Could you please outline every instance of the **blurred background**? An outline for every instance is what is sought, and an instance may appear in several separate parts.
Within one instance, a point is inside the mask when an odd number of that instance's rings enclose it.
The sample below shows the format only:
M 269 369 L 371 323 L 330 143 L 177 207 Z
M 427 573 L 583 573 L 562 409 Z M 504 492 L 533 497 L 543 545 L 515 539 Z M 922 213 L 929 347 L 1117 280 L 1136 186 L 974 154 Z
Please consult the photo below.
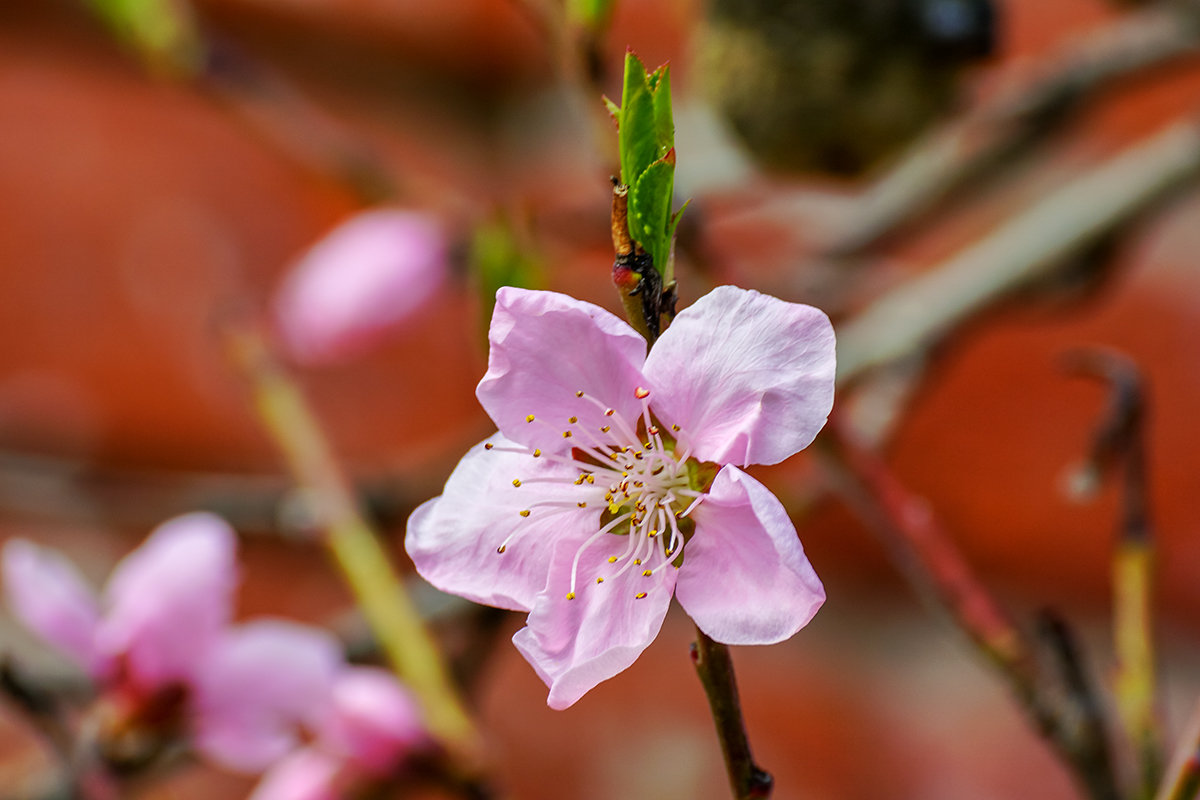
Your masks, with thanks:
M 241 611 L 333 624 L 352 604 L 292 503 L 284 468 L 219 340 L 220 319 L 232 309 L 269 311 L 274 292 L 295 259 L 339 222 L 376 204 L 428 212 L 448 236 L 447 280 L 424 306 L 378 341 L 343 358 L 293 368 L 404 571 L 403 520 L 416 504 L 436 494 L 462 452 L 493 430 L 472 392 L 485 367 L 489 295 L 502 282 L 557 289 L 620 312 L 610 281 L 609 176 L 617 171 L 615 136 L 599 97 L 619 98 L 622 55 L 631 46 L 650 66 L 669 60 L 676 106 L 677 202 L 691 198 L 676 248 L 682 308 L 715 284 L 735 284 L 826 308 L 840 334 L 839 422 L 869 443 L 1023 629 L 1048 607 L 1074 625 L 1094 684 L 1112 683 L 1111 572 L 1121 518 L 1121 483 L 1108 476 L 1081 493 L 1079 475 L 1109 401 L 1107 387 L 1064 370 L 1064 353 L 1098 345 L 1125 353 L 1145 382 L 1148 504 L 1157 546 L 1154 604 L 1166 740 L 1176 741 L 1200 690 L 1200 356 L 1200 194 L 1200 13 L 1190 4 L 1091 0 L 621 1 L 594 28 L 552 0 L 198 0 L 139 5 L 91 0 L 5 0 L 0 18 L 0 537 L 24 536 L 65 549 L 97 581 L 160 520 L 198 507 L 222 512 L 244 535 Z M 755 473 L 785 500 L 830 597 L 815 621 L 789 643 L 734 651 L 754 753 L 777 778 L 776 798 L 1074 798 L 1082 795 L 989 663 L 908 585 L 882 543 L 812 453 Z M 545 687 L 506 640 L 522 621 L 507 615 L 469 690 L 507 795 L 522 798 L 727 798 L 716 738 L 688 656 L 691 622 L 674 608 L 660 637 L 635 665 L 562 713 L 545 708 Z M 252 783 L 196 764 L 136 796 L 150 798 L 241 798 Z M 0 713 L 0 787 L 49 763 L 32 731 L 16 713 Z M 7 621 L 0 646 L 34 665 L 55 660 Z

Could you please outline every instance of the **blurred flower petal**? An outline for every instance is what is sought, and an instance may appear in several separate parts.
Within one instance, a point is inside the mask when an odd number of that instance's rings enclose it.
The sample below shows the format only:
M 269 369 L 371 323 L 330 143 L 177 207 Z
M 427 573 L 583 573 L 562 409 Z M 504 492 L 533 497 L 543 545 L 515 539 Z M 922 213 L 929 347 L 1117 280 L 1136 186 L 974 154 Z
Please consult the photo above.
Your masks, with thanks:
M 341 648 L 334 637 L 321 629 L 280 620 L 260 620 L 234 628 L 226 634 L 204 662 L 196 678 L 194 704 L 195 747 L 203 753 L 234 770 L 256 771 L 264 768 L 298 745 L 300 727 L 315 728 L 329 716 L 333 683 L 343 663 Z
M 30 630 L 69 657 L 90 674 L 97 677 L 106 667 L 108 662 L 96 652 L 95 633 L 99 618 L 98 602 L 95 594 L 71 562 L 57 552 L 40 547 L 26 540 L 15 539 L 7 542 L 2 553 L 4 588 L 8 604 L 15 617 Z
M 237 583 L 236 536 L 226 522 L 215 515 L 199 512 L 177 517 L 159 526 L 146 542 L 122 561 L 114 571 L 105 590 L 107 612 L 99 627 L 98 646 L 108 656 L 122 656 L 133 681 L 147 687 L 157 687 L 173 682 L 189 682 L 194 676 L 200 661 L 211 648 L 231 618 L 233 595 Z
M 275 319 L 285 348 L 297 362 L 309 364 L 332 363 L 364 351 L 426 303 L 443 284 L 447 270 L 445 236 L 439 224 L 431 215 L 397 210 L 377 210 L 358 214 L 332 231 L 297 261 L 280 286 L 274 302 Z

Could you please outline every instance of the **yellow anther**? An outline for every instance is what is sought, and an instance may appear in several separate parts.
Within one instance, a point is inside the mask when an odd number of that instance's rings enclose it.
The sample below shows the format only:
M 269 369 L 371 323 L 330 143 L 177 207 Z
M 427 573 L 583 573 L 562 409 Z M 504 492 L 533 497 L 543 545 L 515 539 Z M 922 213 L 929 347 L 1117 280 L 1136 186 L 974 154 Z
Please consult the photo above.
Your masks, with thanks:
M 601 433 L 607 433 L 611 430 L 611 426 L 609 425 L 605 425 L 600 428 Z
M 642 572 L 642 575 L 648 577 L 652 576 L 653 572 L 653 570 L 647 569 Z
M 566 596 L 566 600 L 571 600 L 575 599 L 576 595 L 575 592 L 568 592 Z
M 679 425 L 677 424 L 672 424 L 672 429 L 674 432 L 678 432 L 681 430 Z
M 635 390 L 635 396 L 639 399 L 643 399 L 647 398 L 650 394 L 649 390 L 642 387 L 637 387 Z
M 639 593 L 635 595 L 635 599 L 642 599 L 646 597 L 648 593 L 642 592 Z
M 569 424 L 574 424 L 578 422 L 578 418 L 575 416 L 571 416 L 568 420 Z
M 542 452 L 540 449 L 535 449 L 532 454 L 535 458 L 541 456 Z
M 526 418 L 527 423 L 532 423 L 535 419 L 535 415 L 533 414 L 529 414 Z
M 595 482 L 594 475 L 590 473 L 589 472 L 586 476 L 586 481 L 590 484 L 594 484 Z
M 494 448 L 494 444 L 490 443 L 485 443 L 484 448 L 485 446 L 485 450 L 491 450 Z
M 641 565 L 642 563 L 642 559 L 638 558 L 634 560 L 634 564 L 637 565 Z
M 583 390 L 580 390 L 576 391 L 575 395 L 578 399 L 584 396 L 584 394 Z
M 587 507 L 587 503 L 582 501 L 577 503 L 577 507 L 581 508 L 585 508 Z
M 597 577 L 595 582 L 598 584 L 602 584 L 604 582 L 604 578 L 601 576 L 602 577 Z
M 619 559 L 615 556 L 611 556 L 609 557 L 608 558 L 608 562 L 610 563 L 614 563 Z
M 512 485 L 515 487 L 520 487 L 521 483 L 520 479 L 516 478 L 515 477 L 512 481 Z
M 506 545 L 502 545 L 497 548 L 497 553 L 499 554 L 503 554 L 506 550 Z
M 573 481 L 574 485 L 580 485 L 583 483 L 585 475 L 581 474 Z
M 562 433 L 562 435 L 564 439 L 568 439 L 572 437 L 572 435 L 571 431 L 567 430 Z
M 524 509 L 518 512 L 521 517 L 529 517 L 531 513 L 531 509 Z

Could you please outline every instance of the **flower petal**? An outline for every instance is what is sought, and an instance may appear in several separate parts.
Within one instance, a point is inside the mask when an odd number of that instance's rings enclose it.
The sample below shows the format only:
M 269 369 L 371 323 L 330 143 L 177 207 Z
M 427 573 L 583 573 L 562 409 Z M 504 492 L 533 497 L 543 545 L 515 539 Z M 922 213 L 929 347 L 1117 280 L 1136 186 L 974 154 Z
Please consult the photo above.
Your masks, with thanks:
M 297 361 L 308 364 L 331 363 L 362 351 L 420 308 L 441 287 L 447 272 L 445 236 L 435 218 L 424 214 L 390 209 L 381 209 L 358 214 L 337 227 L 299 260 L 285 278 L 274 301 L 274 312 L 284 345 Z
M 553 709 L 563 709 L 572 705 L 594 686 L 626 669 L 655 638 L 665 618 L 678 570 L 668 564 L 647 578 L 636 567 L 614 577 L 622 562 L 611 564 L 607 558 L 624 552 L 628 536 L 605 535 L 601 541 L 586 548 L 579 561 L 574 599 L 565 599 L 571 588 L 572 567 L 581 541 L 563 538 L 556 542 L 548 586 L 539 596 L 525 627 L 514 635 L 513 642 L 550 689 L 547 703 Z M 595 583 L 599 576 L 607 576 L 603 583 Z
M 328 718 L 334 681 L 344 662 L 337 640 L 324 630 L 281 620 L 259 620 L 229 630 L 200 666 L 193 699 L 195 748 L 229 768 L 251 772 L 261 770 L 296 746 L 301 727 L 314 728 Z
M 599 514 L 595 509 L 580 510 L 575 506 L 573 470 L 543 457 L 504 451 L 515 444 L 498 434 L 469 450 L 451 475 L 441 496 L 422 504 L 409 519 L 405 546 L 419 573 L 438 589 L 484 604 L 508 609 L 528 611 L 544 587 L 551 553 L 548 545 L 564 529 L 586 530 Z M 564 480 L 561 484 L 530 481 L 558 476 Z M 535 502 L 561 502 L 563 507 L 535 507 Z M 525 482 L 520 488 L 512 486 L 515 477 Z M 532 511 L 526 518 L 517 513 L 525 508 Z
M 280 761 L 268 770 L 247 800 L 342 800 L 335 786 L 341 763 L 331 755 L 310 747 L 298 750 Z
M 702 460 L 743 465 L 778 463 L 810 444 L 825 422 L 832 406 L 835 370 L 834 334 L 829 320 L 821 310 L 730 286 L 718 287 L 681 312 L 649 353 L 644 370 L 653 391 L 650 403 L 663 422 L 682 425 L 695 456 Z
M 99 619 L 98 599 L 73 564 L 59 553 L 20 539 L 11 539 L 4 545 L 2 554 L 4 586 L 8 604 L 14 615 L 26 627 L 67 656 L 95 678 L 104 672 L 108 662 L 95 649 L 95 634 Z
M 333 705 L 331 719 L 324 730 L 331 746 L 365 769 L 378 775 L 385 775 L 393 771 L 408 753 L 430 740 L 420 710 L 413 696 L 400 684 L 395 675 L 383 669 L 366 667 L 348 667 L 340 673 L 333 688 Z
M 696 525 L 695 533 L 686 546 L 675 593 L 680 603 L 702 631 L 716 641 L 728 644 L 772 644 L 789 638 L 810 621 L 825 600 L 824 588 L 804 553 L 795 529 L 781 503 L 765 486 L 737 468 L 728 465 L 719 472 L 708 495 L 692 514 Z
M 145 687 L 157 687 L 171 682 L 191 680 L 200 662 L 228 624 L 237 578 L 235 534 L 224 520 L 209 513 L 193 513 L 175 518 L 159 526 L 139 548 L 127 556 L 115 569 L 105 590 L 107 613 L 97 633 L 100 650 L 112 656 L 123 656 L 132 678 Z
M 595 431 L 606 423 L 604 407 L 611 407 L 628 419 L 636 419 L 642 408 L 633 391 L 644 382 L 640 371 L 645 355 L 645 340 L 624 322 L 602 308 L 558 293 L 504 287 L 498 291 L 489 334 L 490 345 L 488 370 L 477 388 L 477 397 L 502 434 L 515 441 L 550 452 L 568 449 L 572 443 L 561 436 L 575 416 L 581 429 Z M 541 422 L 527 423 L 530 413 Z M 589 397 L 575 396 L 580 390 Z

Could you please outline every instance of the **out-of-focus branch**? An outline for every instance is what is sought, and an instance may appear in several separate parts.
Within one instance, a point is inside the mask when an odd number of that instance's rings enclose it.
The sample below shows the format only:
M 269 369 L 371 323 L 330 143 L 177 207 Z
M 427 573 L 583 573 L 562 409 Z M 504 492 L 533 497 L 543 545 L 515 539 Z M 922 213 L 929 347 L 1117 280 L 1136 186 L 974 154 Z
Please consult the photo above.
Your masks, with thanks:
M 993 169 L 1058 128 L 1091 97 L 1121 80 L 1200 55 L 1200 13 L 1187 4 L 1169 4 L 1135 13 L 1079 42 L 1073 42 L 1059 57 L 1051 59 L 1049 69 L 1005 91 L 920 141 L 892 171 L 879 180 L 860 200 L 847 230 L 841 231 L 827 249 L 827 255 L 845 256 L 866 250 L 934 208 L 953 193 L 989 174 Z
M 1200 174 L 1200 123 L 1190 121 L 1176 124 L 1078 178 L 1012 218 L 984 238 L 941 264 L 889 292 L 840 326 L 838 348 L 838 383 L 844 386 L 873 368 L 921 354 L 969 318 L 1038 278 L 1044 277 L 1063 261 L 1130 220 Z
M 1101 707 L 1084 677 L 1083 666 L 1061 622 L 1050 628 L 1057 635 L 1044 637 L 1041 650 L 1024 636 L 973 571 L 929 507 L 903 487 L 877 455 L 857 444 L 835 421 L 820 438 L 822 463 L 833 489 L 877 537 L 912 587 L 931 606 L 947 616 L 1000 672 L 1041 732 L 1063 756 L 1092 800 L 1117 800 L 1118 796 Z
M 1163 769 L 1162 739 L 1156 711 L 1155 653 L 1151 604 L 1156 543 L 1150 520 L 1145 452 L 1146 398 L 1140 373 L 1130 360 L 1114 352 L 1090 350 L 1071 353 L 1068 366 L 1074 373 L 1104 381 L 1111 387 L 1108 408 L 1093 438 L 1092 451 L 1086 469 L 1097 477 L 1119 470 L 1122 482 L 1122 516 L 1113 561 L 1113 630 L 1117 663 L 1115 691 L 1120 719 L 1138 760 L 1139 774 L 1134 798 L 1153 798 Z
M 451 685 L 447 669 L 408 596 L 404 593 L 375 532 L 365 520 L 309 405 L 281 364 L 274 359 L 264 336 L 251 321 L 229 318 L 223 328 L 231 360 L 252 386 L 255 406 L 266 429 L 279 446 L 298 485 L 311 493 L 313 512 L 326 530 L 325 543 L 344 575 L 391 664 L 421 700 L 429 729 L 469 771 L 478 769 L 480 757 L 478 735 Z
M 744 724 L 732 662 L 728 647 L 714 641 L 697 628 L 697 637 L 691 648 L 691 657 L 709 702 L 734 796 L 738 800 L 759 800 L 770 797 L 773 787 L 773 777 L 754 762 Z
M 1172 757 L 1161 785 L 1153 800 L 1194 800 L 1200 792 L 1200 703 L 1196 703 L 1184 733 Z

